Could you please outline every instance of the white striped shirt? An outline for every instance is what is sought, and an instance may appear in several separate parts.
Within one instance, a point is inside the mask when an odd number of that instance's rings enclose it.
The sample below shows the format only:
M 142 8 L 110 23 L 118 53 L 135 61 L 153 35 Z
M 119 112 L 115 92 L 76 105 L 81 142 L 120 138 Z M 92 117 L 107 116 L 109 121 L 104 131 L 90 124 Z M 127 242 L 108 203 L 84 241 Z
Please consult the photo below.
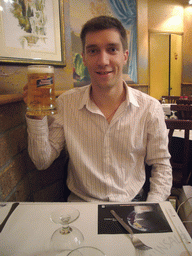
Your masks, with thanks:
M 51 164 L 59 155 L 62 149 L 66 147 L 69 153 L 70 158 L 69 162 L 67 184 L 70 190 L 76 195 L 86 201 L 102 200 L 106 201 L 127 202 L 131 201 L 138 193 L 141 189 L 145 181 L 145 162 L 149 165 L 153 165 L 150 183 L 150 191 L 148 195 L 147 201 L 160 201 L 165 200 L 169 196 L 172 183 L 172 170 L 170 164 L 170 155 L 168 151 L 168 134 L 165 123 L 163 110 L 161 104 L 155 99 L 146 94 L 125 85 L 126 91 L 126 99 L 117 110 L 109 124 L 101 111 L 90 98 L 90 85 L 79 88 L 75 88 L 61 95 L 57 100 L 58 114 L 50 117 L 47 123 L 47 116 L 42 120 L 27 119 L 28 126 L 29 150 L 31 158 L 38 169 L 47 169 Z

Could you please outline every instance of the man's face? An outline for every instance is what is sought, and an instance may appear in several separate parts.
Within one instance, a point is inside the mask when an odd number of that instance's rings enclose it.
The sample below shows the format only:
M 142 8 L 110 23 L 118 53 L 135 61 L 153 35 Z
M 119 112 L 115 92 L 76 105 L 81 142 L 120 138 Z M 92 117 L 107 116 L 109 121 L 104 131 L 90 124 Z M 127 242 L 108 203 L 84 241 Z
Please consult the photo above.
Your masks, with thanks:
M 83 60 L 85 65 L 88 69 L 91 79 L 92 85 L 95 86 L 110 88 L 114 86 L 122 85 L 122 73 L 123 67 L 126 63 L 128 58 L 128 51 L 123 51 L 123 48 L 119 32 L 114 29 L 108 29 L 95 32 L 89 32 L 86 36 L 84 53 L 83 54 Z

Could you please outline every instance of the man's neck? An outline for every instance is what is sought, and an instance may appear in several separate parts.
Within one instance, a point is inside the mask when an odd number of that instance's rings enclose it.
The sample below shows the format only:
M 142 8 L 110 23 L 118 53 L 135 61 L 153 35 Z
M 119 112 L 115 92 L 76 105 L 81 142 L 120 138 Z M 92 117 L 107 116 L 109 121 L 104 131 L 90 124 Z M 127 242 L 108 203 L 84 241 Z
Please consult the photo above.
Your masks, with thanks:
M 92 87 L 90 94 L 91 99 L 99 108 L 105 116 L 108 122 L 110 122 L 114 115 L 116 111 L 119 107 L 124 100 L 125 102 L 126 95 L 126 91 L 122 83 L 122 87 L 118 88 L 115 87 L 113 88 L 103 90 L 105 89 L 96 88 Z

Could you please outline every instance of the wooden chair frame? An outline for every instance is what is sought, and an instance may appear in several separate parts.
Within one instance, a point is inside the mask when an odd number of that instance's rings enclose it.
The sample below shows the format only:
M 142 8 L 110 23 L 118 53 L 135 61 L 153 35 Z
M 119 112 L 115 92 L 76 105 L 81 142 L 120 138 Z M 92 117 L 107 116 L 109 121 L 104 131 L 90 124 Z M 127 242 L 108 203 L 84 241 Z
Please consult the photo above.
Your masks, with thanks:
M 176 100 L 179 100 L 180 96 L 162 96 L 161 98 L 161 102 L 163 98 L 165 99 L 167 103 L 176 103 Z
M 189 181 L 191 173 L 191 171 L 189 167 L 189 142 L 190 144 L 189 137 L 189 133 L 191 129 L 192 131 L 192 120 L 172 120 L 169 119 L 165 120 L 167 127 L 168 130 L 169 128 L 169 136 L 168 134 L 169 140 L 169 147 L 170 155 L 172 150 L 173 144 L 173 139 L 172 141 L 174 131 L 175 129 L 180 130 L 184 130 L 184 140 L 183 157 L 183 161 L 182 163 L 178 163 L 174 162 L 172 156 L 171 159 L 171 163 L 173 170 L 173 187 L 182 187 L 183 185 L 187 185 Z M 181 177 L 181 180 L 177 180 L 177 176 Z
M 179 99 L 177 100 L 176 101 L 177 104 L 192 105 L 192 99 L 186 99 L 188 100 L 181 99 Z
M 178 119 L 187 120 L 192 120 L 192 105 L 187 105 L 177 104 L 175 105 L 171 105 L 170 107 L 171 111 L 177 111 L 177 113 Z

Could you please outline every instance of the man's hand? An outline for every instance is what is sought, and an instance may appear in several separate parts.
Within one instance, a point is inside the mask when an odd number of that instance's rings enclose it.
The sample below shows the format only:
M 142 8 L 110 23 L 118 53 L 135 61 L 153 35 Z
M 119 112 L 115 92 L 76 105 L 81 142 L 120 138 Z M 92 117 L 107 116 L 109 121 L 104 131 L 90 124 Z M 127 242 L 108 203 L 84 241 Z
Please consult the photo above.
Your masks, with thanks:
M 27 104 L 28 94 L 28 84 L 26 84 L 23 88 L 23 99 L 26 104 Z
M 26 84 L 23 88 L 23 99 L 26 104 L 28 103 L 28 84 Z M 27 117 L 33 119 L 41 120 L 45 117 L 43 116 L 36 116 L 28 115 L 26 114 Z

